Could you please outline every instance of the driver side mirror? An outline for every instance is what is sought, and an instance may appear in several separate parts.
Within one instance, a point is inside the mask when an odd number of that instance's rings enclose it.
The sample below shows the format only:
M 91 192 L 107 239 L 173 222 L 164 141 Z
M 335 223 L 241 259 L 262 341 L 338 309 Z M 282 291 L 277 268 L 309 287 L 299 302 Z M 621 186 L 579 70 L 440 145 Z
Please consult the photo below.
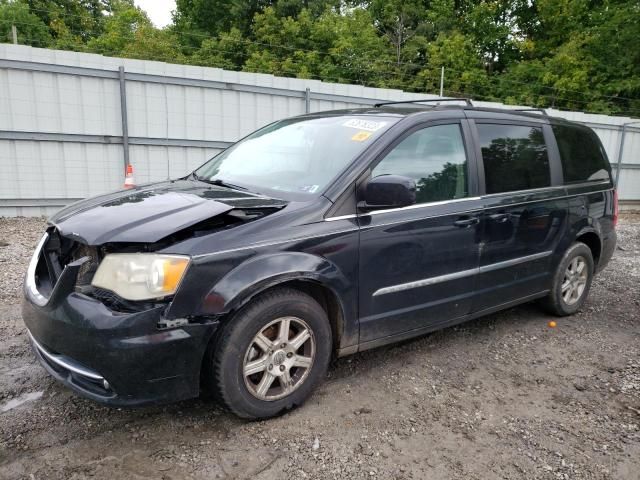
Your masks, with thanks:
M 380 175 L 368 181 L 364 189 L 363 200 L 358 203 L 358 208 L 365 211 L 381 209 L 399 208 L 412 205 L 416 203 L 416 183 L 412 178 L 396 175 Z

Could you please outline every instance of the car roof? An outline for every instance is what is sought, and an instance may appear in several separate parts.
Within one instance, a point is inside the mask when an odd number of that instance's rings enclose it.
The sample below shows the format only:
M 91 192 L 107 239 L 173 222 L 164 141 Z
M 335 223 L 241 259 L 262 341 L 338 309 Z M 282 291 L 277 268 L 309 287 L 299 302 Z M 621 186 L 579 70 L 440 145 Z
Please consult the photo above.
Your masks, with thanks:
M 458 111 L 461 118 L 485 118 L 523 120 L 545 123 L 559 123 L 575 125 L 580 125 L 562 118 L 549 116 L 541 109 L 539 113 L 532 111 L 522 111 L 504 108 L 496 108 L 462 105 L 424 105 L 407 103 L 409 104 L 397 104 L 335 110 L 325 111 L 301 115 L 311 117 L 360 115 L 369 116 L 383 116 L 398 117 L 421 116 L 428 118 L 430 116 L 439 117 L 446 112 L 450 115 Z

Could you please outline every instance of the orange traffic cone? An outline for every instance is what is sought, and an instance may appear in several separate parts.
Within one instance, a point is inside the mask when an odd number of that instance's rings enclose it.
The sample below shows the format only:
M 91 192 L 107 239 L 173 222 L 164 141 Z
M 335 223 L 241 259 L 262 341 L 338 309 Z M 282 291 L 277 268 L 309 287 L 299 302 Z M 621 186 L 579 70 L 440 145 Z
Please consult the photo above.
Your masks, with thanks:
M 128 164 L 126 170 L 125 180 L 124 184 L 124 188 L 131 188 L 135 187 L 135 185 L 133 175 L 133 168 L 131 164 Z

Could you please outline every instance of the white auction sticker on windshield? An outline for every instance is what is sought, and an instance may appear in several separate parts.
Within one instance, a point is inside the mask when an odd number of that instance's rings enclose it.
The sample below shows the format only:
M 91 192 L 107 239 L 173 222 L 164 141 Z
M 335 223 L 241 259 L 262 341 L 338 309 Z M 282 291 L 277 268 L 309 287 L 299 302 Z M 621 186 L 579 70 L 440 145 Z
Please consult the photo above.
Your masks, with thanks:
M 374 132 L 385 126 L 387 122 L 381 122 L 368 120 L 358 119 L 351 119 L 342 124 L 343 126 L 367 131 Z
M 307 185 L 299 187 L 299 190 L 309 193 L 314 193 L 318 190 L 319 186 L 320 185 Z

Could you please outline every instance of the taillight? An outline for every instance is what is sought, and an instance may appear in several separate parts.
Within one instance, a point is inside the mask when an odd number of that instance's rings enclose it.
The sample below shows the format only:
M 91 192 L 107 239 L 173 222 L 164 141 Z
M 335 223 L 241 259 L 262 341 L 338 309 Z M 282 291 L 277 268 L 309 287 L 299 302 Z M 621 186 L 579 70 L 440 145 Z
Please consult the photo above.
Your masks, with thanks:
M 618 194 L 617 190 L 614 189 L 613 206 L 613 223 L 614 227 L 617 226 L 619 214 L 619 209 Z

